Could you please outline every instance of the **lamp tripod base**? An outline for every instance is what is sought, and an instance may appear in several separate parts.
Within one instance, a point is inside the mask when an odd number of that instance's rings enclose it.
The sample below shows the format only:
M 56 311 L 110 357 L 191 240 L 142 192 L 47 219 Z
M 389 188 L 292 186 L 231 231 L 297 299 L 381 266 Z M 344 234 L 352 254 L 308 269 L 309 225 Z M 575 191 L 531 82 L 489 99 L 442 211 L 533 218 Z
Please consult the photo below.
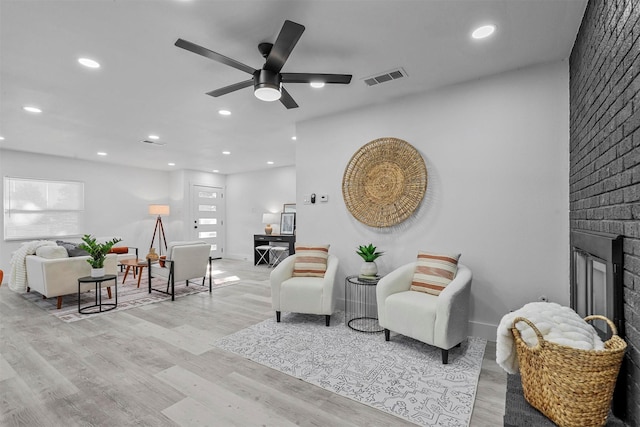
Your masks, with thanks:
M 164 242 L 165 252 L 167 249 L 167 244 L 164 229 L 160 215 L 159 214 L 156 220 L 153 236 L 151 243 L 149 252 L 145 258 L 155 261 L 159 259 L 159 254 L 155 252 L 155 248 L 153 246 L 155 239 L 156 233 L 160 230 L 158 234 L 159 242 L 159 248 L 160 256 L 162 253 L 162 247 Z

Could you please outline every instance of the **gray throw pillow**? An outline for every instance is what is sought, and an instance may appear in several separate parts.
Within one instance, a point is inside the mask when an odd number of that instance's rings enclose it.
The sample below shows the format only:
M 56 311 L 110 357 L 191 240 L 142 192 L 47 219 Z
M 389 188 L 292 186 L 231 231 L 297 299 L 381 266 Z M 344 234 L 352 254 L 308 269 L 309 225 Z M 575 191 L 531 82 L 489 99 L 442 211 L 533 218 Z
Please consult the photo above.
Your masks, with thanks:
M 62 240 L 57 240 L 56 242 L 58 246 L 60 246 L 64 247 L 67 251 L 69 257 L 87 256 L 90 254 L 86 251 L 78 248 L 78 245 L 73 243 L 61 241 Z

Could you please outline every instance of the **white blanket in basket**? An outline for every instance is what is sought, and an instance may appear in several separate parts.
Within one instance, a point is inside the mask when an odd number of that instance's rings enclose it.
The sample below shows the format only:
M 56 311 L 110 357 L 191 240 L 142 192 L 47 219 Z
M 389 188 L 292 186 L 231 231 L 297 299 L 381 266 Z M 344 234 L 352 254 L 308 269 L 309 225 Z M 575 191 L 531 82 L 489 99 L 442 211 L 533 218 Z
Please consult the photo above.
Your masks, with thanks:
M 519 368 L 513 335 L 510 330 L 516 317 L 523 317 L 528 319 L 539 329 L 545 340 L 558 344 L 574 348 L 586 350 L 598 350 L 604 348 L 604 344 L 593 327 L 583 319 L 571 308 L 554 303 L 542 302 L 535 302 L 527 304 L 521 308 L 505 315 L 500 322 L 497 332 L 496 361 L 504 370 L 511 374 L 517 373 Z M 524 322 L 520 322 L 515 326 L 521 333 L 521 337 L 527 345 L 532 346 L 537 345 L 537 337 L 534 331 Z

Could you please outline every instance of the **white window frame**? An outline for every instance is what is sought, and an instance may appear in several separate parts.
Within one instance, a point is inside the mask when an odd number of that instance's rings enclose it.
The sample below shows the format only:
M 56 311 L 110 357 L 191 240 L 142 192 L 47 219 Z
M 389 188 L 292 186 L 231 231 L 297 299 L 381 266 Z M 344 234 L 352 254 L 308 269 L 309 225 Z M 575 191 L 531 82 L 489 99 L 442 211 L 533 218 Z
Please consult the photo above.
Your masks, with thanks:
M 4 215 L 3 220 L 5 241 L 16 240 L 29 240 L 61 237 L 80 236 L 84 225 L 84 183 L 79 181 L 64 181 L 4 176 Z M 45 192 L 45 205 L 38 204 L 38 200 L 33 200 L 33 205 L 28 208 L 13 206 L 12 201 L 19 200 L 15 187 L 17 183 L 23 185 L 33 183 L 35 191 Z M 65 186 L 66 184 L 77 195 L 77 199 L 72 201 L 73 206 L 60 206 L 60 199 L 49 201 L 49 186 Z M 14 224 L 11 220 L 13 215 L 18 215 L 27 220 L 21 224 Z M 24 206 L 24 194 L 19 197 Z M 66 217 L 65 221 L 59 220 Z

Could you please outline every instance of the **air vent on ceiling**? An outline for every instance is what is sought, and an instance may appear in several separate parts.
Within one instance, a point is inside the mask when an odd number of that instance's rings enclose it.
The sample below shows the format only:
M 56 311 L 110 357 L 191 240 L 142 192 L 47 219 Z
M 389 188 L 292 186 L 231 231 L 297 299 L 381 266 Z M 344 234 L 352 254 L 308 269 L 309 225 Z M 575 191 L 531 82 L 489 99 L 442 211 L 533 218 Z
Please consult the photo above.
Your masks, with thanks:
M 396 68 L 396 69 L 382 73 L 381 74 L 369 77 L 363 79 L 364 83 L 369 86 L 373 86 L 378 84 L 405 77 L 408 75 L 403 68 Z
M 161 147 L 167 144 L 165 143 L 156 141 L 146 140 L 142 140 L 141 142 L 148 145 Z

